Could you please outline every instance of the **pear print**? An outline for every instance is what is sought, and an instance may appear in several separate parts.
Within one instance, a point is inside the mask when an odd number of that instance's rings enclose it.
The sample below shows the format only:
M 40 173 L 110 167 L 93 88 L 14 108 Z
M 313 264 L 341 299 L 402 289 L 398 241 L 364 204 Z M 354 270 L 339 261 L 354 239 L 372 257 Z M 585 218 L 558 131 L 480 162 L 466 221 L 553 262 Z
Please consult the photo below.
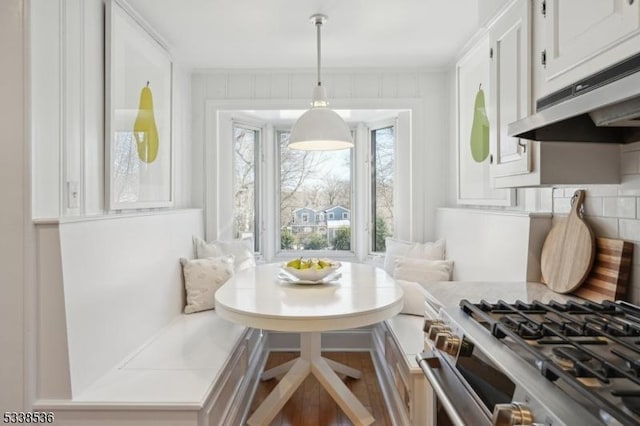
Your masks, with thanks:
M 475 101 L 473 120 L 470 142 L 472 157 L 477 162 L 482 162 L 488 157 L 489 151 L 489 121 L 486 113 L 484 92 L 480 87 L 476 96 Z
M 138 155 L 141 161 L 148 163 L 152 163 L 157 157 L 159 144 L 158 133 L 154 116 L 152 92 L 147 81 L 147 85 L 142 90 L 140 95 L 139 110 L 134 125 L 134 135 L 136 142 Z

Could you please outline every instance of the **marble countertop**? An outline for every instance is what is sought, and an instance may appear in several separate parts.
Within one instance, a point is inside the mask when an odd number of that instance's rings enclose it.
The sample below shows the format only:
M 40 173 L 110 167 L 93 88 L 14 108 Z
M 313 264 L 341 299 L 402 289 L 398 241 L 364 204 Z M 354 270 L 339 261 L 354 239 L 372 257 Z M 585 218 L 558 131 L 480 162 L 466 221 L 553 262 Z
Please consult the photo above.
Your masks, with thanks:
M 557 293 L 549 289 L 546 285 L 536 282 L 500 282 L 480 281 L 476 282 L 468 281 L 452 281 L 448 282 L 434 282 L 420 283 L 426 292 L 427 303 L 437 310 L 442 307 L 458 306 L 461 299 L 466 299 L 474 303 L 484 300 L 493 304 L 499 300 L 511 303 L 517 301 L 530 302 L 536 300 L 546 303 L 555 300 L 563 303 L 569 300 L 582 300 L 575 296 Z

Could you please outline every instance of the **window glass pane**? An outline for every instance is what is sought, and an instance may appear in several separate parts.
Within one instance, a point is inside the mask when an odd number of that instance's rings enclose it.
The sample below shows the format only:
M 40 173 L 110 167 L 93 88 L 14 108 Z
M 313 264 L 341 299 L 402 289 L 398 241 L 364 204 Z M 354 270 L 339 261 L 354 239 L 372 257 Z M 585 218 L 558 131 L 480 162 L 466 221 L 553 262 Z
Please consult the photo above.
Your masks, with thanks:
M 324 151 L 302 151 L 288 149 L 289 132 L 277 132 L 280 156 L 280 250 L 351 250 L 351 226 L 352 150 Z
M 256 223 L 256 173 L 257 143 L 259 139 L 259 133 L 257 130 L 249 129 L 238 126 L 234 126 L 233 131 L 234 138 L 233 161 L 233 190 L 234 198 L 233 221 L 233 232 L 234 238 L 240 238 L 253 237 L 256 251 L 259 246 L 258 238 L 255 232 L 257 228 Z
M 372 181 L 372 215 L 375 226 L 375 231 L 372 236 L 372 247 L 374 252 L 382 252 L 386 251 L 385 240 L 386 236 L 393 236 L 393 201 L 394 157 L 394 145 L 395 139 L 393 126 L 372 130 L 372 150 L 373 154 Z

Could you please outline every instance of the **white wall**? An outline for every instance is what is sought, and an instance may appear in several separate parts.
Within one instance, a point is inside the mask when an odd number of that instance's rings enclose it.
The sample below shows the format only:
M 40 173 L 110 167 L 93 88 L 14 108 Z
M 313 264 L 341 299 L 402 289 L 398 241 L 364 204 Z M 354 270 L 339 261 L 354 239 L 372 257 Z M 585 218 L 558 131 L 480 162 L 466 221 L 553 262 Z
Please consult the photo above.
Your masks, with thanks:
M 327 89 L 329 99 L 333 108 L 377 109 L 399 109 L 415 107 L 417 112 L 413 118 L 412 133 L 413 155 L 408 161 L 414 185 L 399 196 L 408 200 L 410 221 L 399 231 L 399 237 L 421 241 L 433 238 L 435 229 L 435 209 L 445 204 L 447 185 L 447 163 L 440 160 L 447 154 L 448 134 L 447 116 L 450 97 L 446 85 L 446 74 L 442 72 L 426 72 L 418 70 L 391 70 L 387 69 L 371 70 L 356 69 L 352 70 L 325 70 L 323 83 Z M 283 107 L 304 109 L 308 107 L 314 82 L 314 72 L 303 70 L 204 70 L 194 73 L 192 90 L 193 132 L 193 195 L 194 205 L 201 207 L 207 206 L 204 183 L 208 176 L 217 176 L 205 167 L 205 144 L 211 144 L 211 134 L 215 133 L 215 129 L 207 128 L 207 104 L 226 105 L 228 109 L 277 109 L 279 104 Z
M 478 11 L 478 22 L 480 26 L 484 26 L 496 15 L 498 11 L 506 5 L 511 0 L 479 0 Z
M 0 218 L 0 262 L 2 266 L 2 281 L 0 285 L 0 412 L 25 410 L 27 406 L 25 399 L 25 357 L 26 331 L 24 317 L 24 282 L 26 278 L 26 219 L 29 206 L 28 193 L 28 148 L 26 130 L 25 78 L 27 65 L 24 57 L 25 31 L 25 5 L 23 0 L 5 0 L 0 3 L 0 56 L 2 60 L 2 78 L 0 82 L 0 145 L 2 152 L 0 156 L 0 193 L 3 197 Z

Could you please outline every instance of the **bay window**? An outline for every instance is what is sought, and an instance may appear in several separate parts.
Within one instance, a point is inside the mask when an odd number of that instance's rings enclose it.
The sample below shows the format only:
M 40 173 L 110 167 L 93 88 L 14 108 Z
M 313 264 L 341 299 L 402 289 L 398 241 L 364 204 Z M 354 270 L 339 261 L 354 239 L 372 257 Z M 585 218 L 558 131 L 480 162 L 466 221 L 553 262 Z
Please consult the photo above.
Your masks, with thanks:
M 290 127 L 281 123 L 272 123 L 254 111 L 249 112 L 258 115 L 247 119 L 249 111 L 224 113 L 230 126 L 219 134 L 216 188 L 216 210 L 209 218 L 216 227 L 218 239 L 253 237 L 256 252 L 262 254 L 267 261 L 295 256 L 363 259 L 370 253 L 385 251 L 385 237 L 394 235 L 395 227 L 404 225 L 395 213 L 399 183 L 397 173 L 408 175 L 408 171 L 398 170 L 397 153 L 409 145 L 408 141 L 397 142 L 397 119 L 388 119 L 373 125 L 360 120 L 354 130 L 355 148 L 335 151 L 301 151 L 288 149 Z

